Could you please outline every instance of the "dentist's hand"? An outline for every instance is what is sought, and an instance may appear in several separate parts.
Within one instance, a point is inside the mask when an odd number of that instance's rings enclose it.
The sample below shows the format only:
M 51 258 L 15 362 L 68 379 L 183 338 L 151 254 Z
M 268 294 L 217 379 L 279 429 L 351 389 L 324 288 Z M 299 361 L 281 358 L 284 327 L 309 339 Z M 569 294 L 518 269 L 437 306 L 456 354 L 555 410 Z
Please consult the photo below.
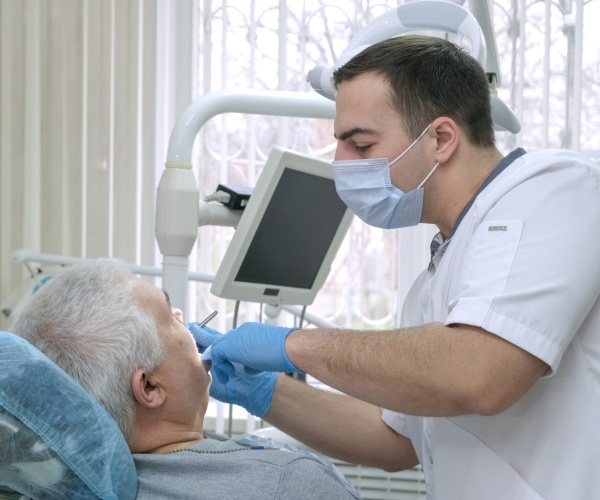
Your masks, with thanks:
M 250 413 L 258 417 L 263 417 L 269 410 L 277 375 L 273 372 L 257 371 L 243 366 L 237 363 L 226 362 L 218 367 L 212 366 L 211 371 L 213 378 L 210 390 L 210 396 L 223 402 L 235 404 L 243 407 Z
M 288 335 L 297 328 L 288 328 L 257 323 L 244 323 L 239 327 L 216 339 L 211 344 L 211 354 L 213 367 L 224 372 L 231 372 L 231 368 L 225 366 L 231 362 L 240 364 L 255 370 L 291 373 L 291 372 L 304 373 L 292 364 L 285 353 L 285 342 Z
M 262 417 L 268 412 L 277 374 L 270 372 L 262 372 L 246 368 L 239 363 L 222 363 L 219 369 L 211 368 L 212 380 L 210 388 L 210 396 L 220 401 L 241 406 L 255 416 Z M 203 360 L 206 364 L 211 364 L 211 345 L 224 335 L 206 326 L 200 327 L 198 323 L 189 323 L 185 325 L 193 336 Z
M 198 349 L 200 353 L 204 353 L 209 346 L 213 345 L 213 342 L 222 336 L 222 334 L 206 326 L 202 327 L 197 323 L 192 322 L 185 325 L 186 327 L 191 333 L 197 345 Z

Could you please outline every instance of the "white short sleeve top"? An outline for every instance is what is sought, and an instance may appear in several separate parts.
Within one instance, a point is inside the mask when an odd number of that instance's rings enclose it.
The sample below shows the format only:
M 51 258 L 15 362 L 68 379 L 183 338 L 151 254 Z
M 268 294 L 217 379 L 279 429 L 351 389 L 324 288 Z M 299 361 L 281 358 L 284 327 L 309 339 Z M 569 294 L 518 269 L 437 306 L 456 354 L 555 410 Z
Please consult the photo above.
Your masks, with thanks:
M 600 381 L 600 167 L 586 157 L 570 151 L 550 150 L 529 153 L 515 160 L 479 194 L 449 241 L 442 243 L 429 269 L 420 275 L 406 299 L 403 310 L 402 327 L 434 322 L 475 325 L 503 338 L 546 362 L 551 370 L 514 406 L 495 416 L 470 415 L 448 418 L 415 417 L 384 410 L 381 418 L 392 428 L 411 439 L 424 469 L 429 497 L 447 500 L 600 498 Z

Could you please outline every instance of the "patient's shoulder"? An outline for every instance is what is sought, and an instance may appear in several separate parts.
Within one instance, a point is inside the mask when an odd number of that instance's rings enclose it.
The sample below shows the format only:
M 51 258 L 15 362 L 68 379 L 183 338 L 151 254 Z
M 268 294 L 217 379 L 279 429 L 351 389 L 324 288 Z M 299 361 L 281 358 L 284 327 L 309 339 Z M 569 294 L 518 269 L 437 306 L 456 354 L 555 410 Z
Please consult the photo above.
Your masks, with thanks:
M 239 440 L 209 437 L 181 450 L 163 454 L 133 454 L 138 474 L 138 499 L 149 500 L 189 495 L 203 499 L 202 491 L 212 498 L 246 499 L 356 498 L 355 490 L 327 460 L 311 453 L 264 446 Z M 312 494 L 306 496 L 307 487 Z

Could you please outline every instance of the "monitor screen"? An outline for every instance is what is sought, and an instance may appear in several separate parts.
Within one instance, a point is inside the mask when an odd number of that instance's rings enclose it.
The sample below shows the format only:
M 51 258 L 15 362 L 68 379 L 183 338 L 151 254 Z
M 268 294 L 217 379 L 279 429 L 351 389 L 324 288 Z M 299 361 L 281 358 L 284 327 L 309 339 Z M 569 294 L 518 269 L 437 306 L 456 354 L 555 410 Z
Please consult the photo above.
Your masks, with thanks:
M 353 216 L 337 195 L 332 177 L 330 163 L 279 148 L 274 148 L 264 168 L 217 273 L 211 291 L 216 295 L 227 298 L 277 304 L 310 304 L 327 277 L 331 263 L 344 237 Z

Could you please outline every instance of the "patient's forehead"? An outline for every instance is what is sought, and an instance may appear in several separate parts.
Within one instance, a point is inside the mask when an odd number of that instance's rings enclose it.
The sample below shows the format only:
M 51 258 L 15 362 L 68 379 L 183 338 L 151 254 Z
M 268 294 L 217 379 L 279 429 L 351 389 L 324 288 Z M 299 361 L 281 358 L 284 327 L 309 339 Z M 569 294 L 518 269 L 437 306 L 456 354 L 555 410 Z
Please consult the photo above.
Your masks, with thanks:
M 131 283 L 131 292 L 138 303 L 144 310 L 156 318 L 157 322 L 165 321 L 170 323 L 170 318 L 172 313 L 170 305 L 164 291 L 155 285 L 144 280 L 132 274 Z

